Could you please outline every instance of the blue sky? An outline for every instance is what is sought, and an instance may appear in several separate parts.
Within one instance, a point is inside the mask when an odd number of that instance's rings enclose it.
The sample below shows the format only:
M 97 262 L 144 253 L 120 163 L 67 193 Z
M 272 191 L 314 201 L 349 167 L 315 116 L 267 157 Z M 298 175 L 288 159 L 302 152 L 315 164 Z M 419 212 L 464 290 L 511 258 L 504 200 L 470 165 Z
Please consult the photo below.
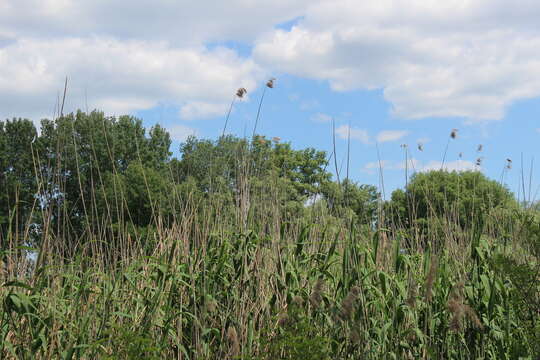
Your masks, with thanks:
M 532 161 L 531 197 L 540 198 L 538 168 L 540 129 L 540 31 L 537 26 L 540 4 L 530 1 L 474 0 L 440 2 L 429 0 L 387 0 L 375 3 L 346 0 L 274 0 L 217 2 L 206 0 L 196 2 L 159 0 L 81 2 L 74 0 L 4 0 L 0 5 L 0 110 L 0 117 L 24 116 L 37 120 L 51 116 L 65 77 L 70 78 L 66 110 L 71 111 L 88 106 L 112 115 L 135 114 L 149 126 L 159 122 L 173 134 L 175 154 L 181 141 L 191 134 L 206 138 L 219 137 L 232 96 L 240 86 L 249 90 L 246 99 L 235 104 L 227 132 L 240 136 L 251 134 L 263 86 L 270 77 L 276 77 L 275 88 L 267 91 L 257 132 L 270 138 L 276 136 L 298 148 L 312 147 L 331 152 L 332 117 L 336 123 L 338 159 L 345 173 L 346 140 L 350 125 L 351 143 L 350 176 L 359 183 L 380 184 L 379 167 L 382 163 L 385 194 L 405 184 L 405 158 L 409 172 L 440 168 L 451 129 L 459 129 L 457 138 L 449 142 L 445 165 L 448 169 L 478 169 L 495 180 L 502 181 L 522 198 L 522 167 L 527 182 Z M 504 170 L 508 159 L 512 159 L 512 168 Z
M 429 168 L 440 168 L 447 144 L 449 143 L 445 161 L 453 169 L 479 169 L 491 178 L 504 183 L 517 194 L 522 195 L 522 167 L 526 178 L 525 191 L 527 197 L 540 197 L 538 171 L 540 169 L 538 143 L 540 139 L 540 98 L 519 101 L 508 109 L 503 119 L 486 123 L 469 123 L 462 118 L 427 118 L 416 120 L 404 119 L 392 115 L 392 105 L 385 100 L 381 90 L 336 92 L 331 90 L 326 81 L 305 79 L 280 73 L 275 88 L 266 91 L 257 132 L 269 138 L 279 137 L 282 142 L 289 142 L 297 149 L 312 147 L 332 153 L 332 117 L 337 128 L 350 125 L 352 130 L 361 130 L 367 133 L 367 141 L 351 137 L 350 164 L 350 175 L 355 181 L 380 186 L 379 159 L 383 164 L 383 180 L 387 198 L 392 190 L 405 184 L 405 155 L 409 160 L 409 173 Z M 225 119 L 225 115 L 202 120 L 178 121 L 178 107 L 163 105 L 136 113 L 148 127 L 157 123 L 171 128 L 180 124 L 195 129 L 197 136 L 204 138 L 216 138 L 221 135 Z M 227 133 L 242 137 L 252 133 L 262 88 L 258 88 L 246 101 L 236 102 L 229 120 Z M 347 132 L 336 135 L 338 159 L 342 177 L 346 174 Z M 382 141 L 376 137 L 385 131 L 394 131 L 396 139 Z M 458 129 L 457 138 L 448 141 L 452 129 Z M 173 141 L 173 150 L 177 156 L 180 141 Z M 531 162 L 533 166 L 533 180 L 529 190 Z M 507 169 L 507 158 L 512 160 L 511 169 Z M 482 166 L 474 166 L 480 157 Z M 335 173 L 333 162 L 329 168 Z M 403 146 L 407 144 L 407 153 Z M 418 150 L 421 143 L 423 150 Z M 482 151 L 477 150 L 482 144 Z

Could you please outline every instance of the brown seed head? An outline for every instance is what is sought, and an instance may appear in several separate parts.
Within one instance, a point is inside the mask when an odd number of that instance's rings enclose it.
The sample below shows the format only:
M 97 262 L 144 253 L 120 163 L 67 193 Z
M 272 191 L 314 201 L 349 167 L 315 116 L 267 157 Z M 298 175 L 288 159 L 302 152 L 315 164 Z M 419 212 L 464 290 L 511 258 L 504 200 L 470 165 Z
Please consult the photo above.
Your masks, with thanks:
M 340 312 L 340 316 L 342 320 L 347 320 L 351 319 L 354 315 L 354 309 L 357 298 L 360 292 L 360 288 L 356 286 L 355 286 L 353 287 L 352 287 L 347 295 L 344 299 L 341 305 L 342 307 Z
M 476 159 L 476 164 L 477 166 L 481 166 L 482 162 L 483 159 L 480 157 Z
M 300 307 L 303 306 L 304 302 L 303 298 L 300 296 L 297 295 L 292 298 L 292 303 Z
M 239 88 L 236 93 L 236 96 L 239 98 L 243 98 L 243 97 L 247 92 L 248 91 L 244 88 Z
M 423 151 L 424 148 L 422 143 L 418 143 L 418 149 L 419 151 Z
M 450 132 L 450 136 L 452 139 L 456 139 L 458 131 L 458 129 L 452 129 L 451 134 Z
M 288 325 L 288 324 L 290 320 L 289 315 L 285 312 L 284 312 L 280 314 L 278 318 L 278 324 L 280 327 L 284 327 L 284 326 Z
M 234 358 L 238 356 L 240 352 L 240 348 L 238 336 L 237 332 L 234 326 L 230 325 L 227 331 L 227 339 L 229 343 L 229 354 L 230 354 L 232 358 Z
M 269 88 L 273 88 L 274 86 L 274 82 L 276 79 L 274 78 L 272 78 L 268 80 L 266 84 L 267 87 Z
M 468 318 L 474 326 L 478 329 L 483 329 L 483 325 L 480 320 L 473 308 L 467 305 L 464 305 L 464 311 Z
M 322 296 L 324 289 L 324 280 L 321 278 L 319 278 L 316 283 L 311 294 L 309 299 L 311 306 L 315 309 L 317 309 L 322 301 Z
M 482 152 L 483 148 L 483 145 L 481 144 L 479 144 L 477 150 L 477 152 Z
M 433 257 L 431 262 L 430 269 L 426 278 L 425 293 L 425 298 L 426 302 L 430 302 L 432 298 L 432 292 L 433 286 L 436 276 L 438 261 L 437 257 Z
M 210 313 L 216 312 L 215 311 L 217 307 L 217 302 L 212 298 L 208 298 L 210 299 L 207 299 L 205 304 L 206 308 L 206 310 Z
M 507 162 L 506 165 L 506 169 L 511 169 L 512 167 L 512 160 L 509 158 L 507 158 L 506 161 Z
M 414 308 L 416 307 L 417 286 L 417 284 L 416 283 L 413 279 L 409 284 L 408 291 L 407 300 L 406 298 L 406 303 L 409 307 Z

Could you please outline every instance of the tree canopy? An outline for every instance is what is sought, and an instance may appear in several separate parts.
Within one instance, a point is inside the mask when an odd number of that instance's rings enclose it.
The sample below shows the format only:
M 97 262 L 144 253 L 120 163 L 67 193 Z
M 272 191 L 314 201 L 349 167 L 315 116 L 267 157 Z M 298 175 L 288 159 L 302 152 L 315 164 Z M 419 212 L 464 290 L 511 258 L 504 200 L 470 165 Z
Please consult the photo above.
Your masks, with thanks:
M 482 220 L 485 215 L 498 209 L 511 207 L 517 205 L 513 195 L 506 187 L 477 171 L 451 172 L 442 170 L 438 171 L 423 172 L 414 174 L 404 190 L 398 189 L 392 193 L 391 200 L 387 205 L 392 221 L 398 226 L 412 227 L 425 224 L 431 219 L 443 219 L 449 223 L 456 224 L 464 229 L 470 228 L 476 223 Z
M 17 119 L 0 122 L 0 236 L 4 240 L 9 228 L 17 228 L 21 237 L 30 226 L 34 227 L 33 238 L 26 236 L 26 242 L 39 243 L 44 231 L 40 226 L 47 218 L 48 232 L 56 239 L 80 244 L 83 237 L 92 238 L 92 234 L 109 234 L 114 238 L 115 228 L 129 224 L 138 229 L 150 227 L 158 220 L 166 223 L 181 215 L 182 202 L 212 201 L 219 204 L 220 213 L 212 215 L 225 219 L 250 219 L 261 222 L 264 214 L 287 214 L 300 217 L 315 199 L 323 200 L 333 214 L 338 216 L 347 207 L 363 222 L 372 223 L 377 195 L 376 188 L 345 181 L 338 186 L 327 169 L 326 153 L 312 148 L 294 149 L 291 144 L 256 136 L 250 140 L 225 135 L 216 140 L 189 138 L 179 146 L 179 158 L 172 157 L 170 136 L 163 127 L 156 125 L 146 130 L 141 120 L 131 116 L 109 117 L 98 111 L 89 114 L 79 111 L 53 120 L 42 120 L 39 135 L 32 121 L 24 119 Z

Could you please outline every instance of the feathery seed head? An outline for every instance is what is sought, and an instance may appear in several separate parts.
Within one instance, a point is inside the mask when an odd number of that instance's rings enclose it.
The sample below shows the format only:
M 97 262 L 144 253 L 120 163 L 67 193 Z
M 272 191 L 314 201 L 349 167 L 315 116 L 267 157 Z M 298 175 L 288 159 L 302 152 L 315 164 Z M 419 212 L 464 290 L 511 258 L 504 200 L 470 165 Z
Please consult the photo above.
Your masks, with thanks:
M 482 162 L 483 159 L 480 157 L 476 159 L 476 164 L 477 166 L 481 166 Z
M 229 343 L 229 352 L 232 358 L 234 358 L 238 356 L 240 352 L 240 346 L 237 332 L 234 326 L 230 325 L 228 328 L 226 336 Z
M 322 302 L 322 294 L 324 290 L 324 280 L 321 278 L 319 278 L 316 283 L 311 294 L 309 299 L 311 306 L 315 309 L 319 307 L 321 302 Z
M 248 91 L 244 88 L 239 88 L 236 93 L 236 96 L 239 98 L 243 98 L 243 97 L 247 92 Z

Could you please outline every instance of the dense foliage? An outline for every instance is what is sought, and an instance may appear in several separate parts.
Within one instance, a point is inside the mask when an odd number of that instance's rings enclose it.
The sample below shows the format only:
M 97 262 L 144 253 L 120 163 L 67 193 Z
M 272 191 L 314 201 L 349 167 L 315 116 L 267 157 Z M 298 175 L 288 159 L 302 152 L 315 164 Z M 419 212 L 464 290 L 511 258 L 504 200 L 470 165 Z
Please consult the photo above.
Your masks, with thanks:
M 396 190 L 389 201 L 384 203 L 375 187 L 332 180 L 325 153 L 314 149 L 294 149 L 290 144 L 257 136 L 250 140 L 225 135 L 216 140 L 189 138 L 179 147 L 179 158 L 172 157 L 170 136 L 160 125 L 146 131 L 139 119 L 128 116 L 107 117 L 101 112 L 79 113 L 44 121 L 39 135 L 30 120 L 16 119 L 0 123 L 0 214 L 1 268 L 0 357 L 26 359 L 222 359 L 472 359 L 537 359 L 540 355 L 540 214 L 535 206 L 518 204 L 506 188 L 477 172 L 435 172 L 415 174 L 404 190 Z

